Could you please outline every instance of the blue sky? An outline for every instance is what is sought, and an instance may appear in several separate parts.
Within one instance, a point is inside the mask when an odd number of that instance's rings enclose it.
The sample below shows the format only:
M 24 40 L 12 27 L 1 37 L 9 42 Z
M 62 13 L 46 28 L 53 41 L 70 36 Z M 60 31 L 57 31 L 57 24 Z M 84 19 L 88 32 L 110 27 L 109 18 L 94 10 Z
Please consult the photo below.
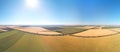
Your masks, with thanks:
M 86 24 L 91 25 L 120 25 L 120 1 L 118 0 L 0 0 L 0 24 L 3 25 L 61 25 L 66 24 L 64 25 L 71 24 L 69 25 L 74 24 L 78 24 L 82 25 Z

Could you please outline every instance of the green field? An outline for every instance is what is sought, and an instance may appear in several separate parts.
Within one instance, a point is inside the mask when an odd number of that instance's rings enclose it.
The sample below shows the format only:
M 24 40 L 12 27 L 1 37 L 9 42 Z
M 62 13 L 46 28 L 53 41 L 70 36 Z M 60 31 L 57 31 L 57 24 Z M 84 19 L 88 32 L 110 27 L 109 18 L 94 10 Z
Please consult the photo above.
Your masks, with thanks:
M 61 27 L 63 28 L 55 31 L 63 34 L 66 35 L 70 35 L 81 32 L 88 30 L 86 29 L 81 28 L 69 27 Z
M 0 29 L 0 33 L 4 32 L 5 31 L 1 31 Z
M 27 33 L 15 30 L 10 31 L 1 33 L 0 34 L 0 52 L 120 52 L 120 34 L 115 35 L 106 37 L 94 38 L 83 38 L 79 37 L 67 36 L 41 36 L 34 34 Z
M 82 32 L 87 30 L 89 29 L 82 28 L 83 27 L 79 26 L 78 27 L 82 27 L 81 28 L 76 28 L 77 26 L 58 26 L 60 27 L 43 27 L 43 28 L 57 32 L 62 33 L 64 35 L 72 35 L 73 34 Z

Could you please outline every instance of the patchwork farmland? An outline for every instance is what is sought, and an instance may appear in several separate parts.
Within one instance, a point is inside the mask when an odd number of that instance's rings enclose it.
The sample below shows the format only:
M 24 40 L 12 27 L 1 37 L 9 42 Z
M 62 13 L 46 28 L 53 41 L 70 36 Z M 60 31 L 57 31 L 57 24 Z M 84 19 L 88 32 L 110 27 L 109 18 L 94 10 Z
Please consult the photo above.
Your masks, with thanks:
M 6 31 L 4 31 L 0 30 L 0 52 L 120 52 L 120 35 L 119 31 L 120 33 L 119 27 L 115 28 L 108 28 L 108 27 L 106 28 L 102 27 L 102 28 L 99 26 L 85 26 L 87 27 L 83 26 L 51 26 L 53 27 L 49 26 L 46 27 L 42 26 L 33 26 L 35 27 L 31 26 L 27 27 L 19 26 L 0 26 L 0 27 L 4 27 L 5 28 L 0 28 L 1 29 L 6 29 Z M 91 28 L 88 28 L 89 27 Z M 108 35 L 110 36 L 107 36 Z

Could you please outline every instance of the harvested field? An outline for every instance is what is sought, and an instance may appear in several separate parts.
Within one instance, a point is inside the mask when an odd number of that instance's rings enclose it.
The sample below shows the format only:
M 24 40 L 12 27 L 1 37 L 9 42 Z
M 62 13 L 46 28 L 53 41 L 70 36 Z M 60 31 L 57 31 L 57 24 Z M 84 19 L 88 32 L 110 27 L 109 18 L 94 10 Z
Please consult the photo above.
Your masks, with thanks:
M 107 29 L 92 29 L 79 33 L 73 34 L 76 36 L 103 36 L 113 34 L 117 33 L 117 32 Z
M 41 36 L 42 40 L 44 40 L 43 43 L 47 45 L 52 51 L 49 52 L 119 52 L 120 50 L 119 51 L 120 45 L 119 39 L 120 35 L 116 35 L 114 36 L 110 37 L 112 36 L 107 37 L 97 38 L 83 38 L 68 36 L 57 37 L 47 36 Z
M 112 28 L 114 29 L 109 29 L 117 32 L 120 32 L 120 28 Z
M 39 27 L 14 27 L 14 29 L 21 30 L 21 31 L 33 33 L 41 34 L 45 35 L 43 34 L 48 35 L 60 35 L 60 33 L 52 31 Z

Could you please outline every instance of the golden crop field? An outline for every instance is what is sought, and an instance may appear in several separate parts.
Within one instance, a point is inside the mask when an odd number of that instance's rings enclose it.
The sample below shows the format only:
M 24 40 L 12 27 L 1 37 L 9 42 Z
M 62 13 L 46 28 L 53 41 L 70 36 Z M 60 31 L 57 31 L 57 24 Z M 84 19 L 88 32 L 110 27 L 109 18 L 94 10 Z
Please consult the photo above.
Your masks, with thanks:
M 109 36 L 101 37 L 96 37 L 92 38 L 91 36 L 91 38 L 79 37 L 73 36 L 74 34 L 71 36 L 72 35 L 60 36 L 45 36 L 44 35 L 45 34 L 39 34 L 26 32 L 18 30 L 13 29 L 13 30 L 8 31 L 0 33 L 0 52 L 120 52 L 120 33 L 118 33 L 118 32 L 113 35 Z M 109 31 L 105 29 L 106 30 L 102 29 L 101 30 L 100 28 L 98 32 L 104 31 L 107 32 L 115 32 L 113 31 Z M 91 32 L 95 32 L 94 33 L 94 34 L 98 33 L 96 32 L 93 31 L 98 31 L 95 29 L 90 29 Z M 88 31 L 90 31 L 88 30 L 84 31 L 80 32 L 82 33 Z M 88 32 L 86 33 L 90 34 Z M 79 34 L 77 33 L 76 33 L 77 35 Z M 74 30 L 70 31 L 71 32 Z M 87 36 L 89 35 L 84 35 Z M 44 36 L 42 36 L 40 35 L 42 35 Z M 67 29 L 68 31 L 68 28 Z M 63 30 L 62 31 L 63 33 Z
M 79 36 L 100 36 L 112 34 L 119 33 L 108 29 L 91 29 L 83 32 L 82 32 L 74 34 L 74 35 Z

